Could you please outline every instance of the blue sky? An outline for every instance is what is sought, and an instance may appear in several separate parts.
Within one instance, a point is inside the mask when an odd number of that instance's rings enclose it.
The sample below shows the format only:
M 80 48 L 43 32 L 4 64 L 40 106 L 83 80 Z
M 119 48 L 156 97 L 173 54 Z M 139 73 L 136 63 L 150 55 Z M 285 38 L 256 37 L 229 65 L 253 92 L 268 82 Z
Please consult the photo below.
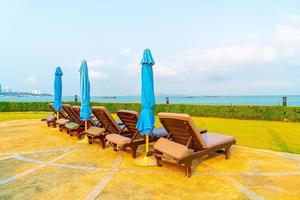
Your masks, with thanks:
M 300 94 L 300 1 L 284 0 L 280 1 L 266 0 L 256 0 L 243 1 L 223 0 L 201 1 L 197 0 L 181 1 L 161 1 L 157 0 L 149 1 L 136 0 L 86 1 L 8 1 L 0 1 L 0 56 L 1 60 L 0 69 L 0 83 L 16 90 L 25 90 L 40 89 L 44 92 L 53 93 L 53 74 L 57 65 L 61 66 L 64 73 L 63 80 L 64 95 L 79 94 L 79 66 L 82 59 L 86 59 L 89 65 L 92 95 L 132 95 L 140 93 L 140 67 L 139 63 L 144 48 L 150 48 L 156 63 L 154 67 L 156 92 L 166 94 L 207 95 L 251 95 L 274 94 Z

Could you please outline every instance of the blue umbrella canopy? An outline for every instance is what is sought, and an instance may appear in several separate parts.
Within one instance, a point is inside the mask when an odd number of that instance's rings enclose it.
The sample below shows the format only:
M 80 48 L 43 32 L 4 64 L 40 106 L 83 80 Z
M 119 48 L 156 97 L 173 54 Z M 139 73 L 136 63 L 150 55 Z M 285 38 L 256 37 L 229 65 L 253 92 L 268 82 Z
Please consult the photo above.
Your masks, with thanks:
M 137 124 L 137 128 L 143 135 L 147 135 L 151 134 L 154 126 L 155 120 L 155 118 L 153 114 L 153 109 L 155 105 L 154 85 L 153 72 L 152 66 L 155 64 L 154 60 L 149 49 L 145 49 L 147 50 L 144 50 L 143 57 L 141 62 L 142 68 L 142 75 L 141 73 L 142 84 L 141 93 L 142 107 Z
M 91 112 L 90 103 L 90 84 L 88 74 L 88 69 L 86 60 L 84 60 L 81 62 L 80 73 L 80 83 L 81 99 L 80 118 L 81 120 L 85 121 L 90 119 Z
M 54 109 L 57 111 L 61 111 L 62 107 L 62 76 L 63 74 L 61 68 L 58 66 L 56 69 L 55 73 L 54 88 Z

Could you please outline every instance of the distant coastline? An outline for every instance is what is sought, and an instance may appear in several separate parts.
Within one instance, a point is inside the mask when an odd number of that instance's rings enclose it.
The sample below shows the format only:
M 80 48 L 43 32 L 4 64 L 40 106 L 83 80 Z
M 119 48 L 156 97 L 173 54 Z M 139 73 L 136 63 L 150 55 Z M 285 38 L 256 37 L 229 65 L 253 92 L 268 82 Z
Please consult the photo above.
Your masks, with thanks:
M 31 96 L 35 97 L 39 96 L 44 97 L 52 97 L 53 95 L 45 93 L 37 94 L 32 93 L 28 92 L 2 92 L 1 91 L 0 96 L 6 96 L 21 97 Z
M 95 96 L 93 97 L 98 98 L 111 99 L 115 99 L 118 97 L 116 96 Z
M 300 106 L 300 95 L 270 95 L 236 96 L 201 96 L 197 96 L 161 95 L 156 95 L 156 104 L 165 104 L 167 96 L 169 99 L 169 104 L 194 104 L 217 105 L 258 105 L 277 106 L 281 106 L 282 104 L 283 97 L 287 97 L 287 106 Z M 0 96 L 0 101 L 17 102 L 53 102 L 53 95 L 47 94 L 38 94 L 38 95 L 30 93 L 13 93 L 13 95 L 7 94 L 4 96 Z M 91 102 L 98 102 L 121 103 L 141 103 L 141 98 L 137 95 L 133 96 L 91 96 Z M 65 102 L 75 101 L 74 96 L 63 96 L 62 99 Z M 81 97 L 77 96 L 79 102 Z

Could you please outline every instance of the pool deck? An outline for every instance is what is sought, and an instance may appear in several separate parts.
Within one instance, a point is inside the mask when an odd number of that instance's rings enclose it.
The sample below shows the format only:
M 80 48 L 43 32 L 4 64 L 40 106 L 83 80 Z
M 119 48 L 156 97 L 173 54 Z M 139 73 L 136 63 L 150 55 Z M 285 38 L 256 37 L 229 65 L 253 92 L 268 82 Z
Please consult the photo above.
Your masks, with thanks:
M 136 165 L 130 155 L 122 151 L 114 152 L 111 147 L 102 150 L 99 144 L 88 145 L 78 143 L 76 137 L 71 137 L 64 132 L 60 132 L 55 128 L 50 128 L 39 120 L 17 120 L 0 122 L 0 199 L 85 199 L 89 200 L 94 199 L 150 199 L 268 199 L 300 199 L 300 155 L 284 153 L 238 146 L 233 146 L 231 159 L 226 160 L 223 154 L 215 154 L 194 162 L 192 170 L 192 178 L 186 178 L 183 173 L 175 168 L 165 167 L 142 167 Z M 138 153 L 139 157 L 143 155 L 144 148 L 140 147 Z

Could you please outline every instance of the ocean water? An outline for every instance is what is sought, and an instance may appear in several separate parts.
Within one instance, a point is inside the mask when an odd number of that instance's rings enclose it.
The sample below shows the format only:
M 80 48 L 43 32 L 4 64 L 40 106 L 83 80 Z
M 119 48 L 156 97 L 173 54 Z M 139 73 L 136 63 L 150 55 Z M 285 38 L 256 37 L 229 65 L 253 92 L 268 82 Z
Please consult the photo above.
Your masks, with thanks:
M 270 95 L 268 96 L 169 96 L 169 100 L 170 104 L 196 104 L 219 105 L 271 105 L 275 106 L 282 105 L 282 96 L 278 95 Z M 140 103 L 140 96 L 117 96 L 115 97 L 91 97 L 91 102 L 108 102 L 131 103 Z M 28 102 L 48 102 L 53 101 L 53 97 L 49 96 L 42 97 L 28 96 L 0 96 L 0 101 Z M 300 95 L 287 95 L 287 102 L 288 106 L 300 106 Z M 156 96 L 156 103 L 166 103 L 166 96 Z M 74 101 L 74 96 L 64 96 L 62 101 Z

